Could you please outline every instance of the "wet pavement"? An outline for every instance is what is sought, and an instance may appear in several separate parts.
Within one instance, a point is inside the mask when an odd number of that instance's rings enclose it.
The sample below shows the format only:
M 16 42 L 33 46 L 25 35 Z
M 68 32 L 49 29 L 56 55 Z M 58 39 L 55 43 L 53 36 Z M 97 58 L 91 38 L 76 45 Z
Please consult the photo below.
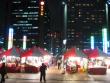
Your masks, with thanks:
M 110 83 L 110 75 L 109 71 L 106 75 L 90 75 L 86 73 L 79 73 L 69 74 L 65 73 L 67 74 L 62 74 L 62 70 L 58 70 L 57 67 L 52 67 L 47 70 L 46 81 L 47 79 L 46 83 L 74 83 L 72 82 L 77 83 Z M 40 83 L 39 80 L 39 78 L 40 74 L 38 73 L 8 73 L 8 78 L 7 78 L 5 83 Z

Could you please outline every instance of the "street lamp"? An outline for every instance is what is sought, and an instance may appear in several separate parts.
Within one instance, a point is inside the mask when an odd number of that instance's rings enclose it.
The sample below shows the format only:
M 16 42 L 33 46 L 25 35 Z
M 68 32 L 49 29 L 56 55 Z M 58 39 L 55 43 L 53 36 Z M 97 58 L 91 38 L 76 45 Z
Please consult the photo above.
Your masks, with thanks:
M 106 24 L 108 29 L 108 4 L 107 3 L 105 5 L 106 7 L 105 11 L 106 9 Z
M 27 41 L 26 43 L 27 39 L 27 36 L 24 35 L 23 38 L 23 50 L 26 50 L 26 45 Z
M 9 28 L 8 39 L 8 49 L 12 48 L 13 46 L 13 34 L 14 32 L 13 28 Z
M 107 42 L 108 44 L 107 37 L 107 28 L 103 28 L 102 31 L 102 35 L 103 47 L 103 52 L 107 53 L 108 52 L 107 47 L 108 49 L 108 45 Z
M 94 36 L 91 36 L 91 40 L 90 38 L 91 42 L 91 49 L 94 49 Z
M 64 37 L 63 44 L 65 48 L 66 51 L 66 46 L 67 40 L 66 36 L 68 35 L 66 34 L 67 28 L 67 6 L 66 2 L 62 2 L 62 3 L 64 6 Z

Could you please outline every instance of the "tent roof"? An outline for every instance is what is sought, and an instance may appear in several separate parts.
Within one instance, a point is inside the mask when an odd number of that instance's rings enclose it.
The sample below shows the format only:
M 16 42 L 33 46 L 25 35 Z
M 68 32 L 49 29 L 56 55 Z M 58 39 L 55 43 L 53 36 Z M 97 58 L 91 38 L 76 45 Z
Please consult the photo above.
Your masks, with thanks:
M 107 57 L 109 56 L 98 48 L 94 48 L 96 49 L 90 50 L 89 49 L 88 54 L 86 51 L 86 53 L 88 56 L 88 58 L 92 58 L 101 57 Z
M 67 51 L 66 52 L 64 55 L 64 59 L 66 59 L 70 57 L 79 57 L 86 58 L 87 56 L 80 50 L 74 47 L 75 48 L 72 48 Z
M 20 57 L 20 53 L 18 48 L 14 46 L 15 47 L 10 48 L 12 49 L 7 50 L 0 55 L 3 56 L 5 55 L 6 56 L 13 56 Z
M 25 52 L 21 54 L 21 58 L 22 57 L 34 56 L 41 57 L 48 54 L 49 53 L 44 50 L 42 49 L 44 48 L 37 47 L 35 46 L 31 48 L 30 49 L 25 51 Z

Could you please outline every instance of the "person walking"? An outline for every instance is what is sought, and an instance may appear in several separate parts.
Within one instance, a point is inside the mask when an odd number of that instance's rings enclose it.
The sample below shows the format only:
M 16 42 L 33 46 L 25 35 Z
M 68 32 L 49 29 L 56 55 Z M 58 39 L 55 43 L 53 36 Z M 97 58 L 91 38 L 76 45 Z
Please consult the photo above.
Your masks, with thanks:
M 40 82 L 42 82 L 42 77 L 45 83 L 46 81 L 46 73 L 47 67 L 43 62 L 42 65 L 40 67 Z
M 5 63 L 2 63 L 2 65 L 0 69 L 1 78 L 1 82 L 0 83 L 5 83 L 5 76 L 7 73 L 7 69 Z
M 57 62 L 58 68 L 59 69 L 61 69 L 61 62 L 60 58 Z

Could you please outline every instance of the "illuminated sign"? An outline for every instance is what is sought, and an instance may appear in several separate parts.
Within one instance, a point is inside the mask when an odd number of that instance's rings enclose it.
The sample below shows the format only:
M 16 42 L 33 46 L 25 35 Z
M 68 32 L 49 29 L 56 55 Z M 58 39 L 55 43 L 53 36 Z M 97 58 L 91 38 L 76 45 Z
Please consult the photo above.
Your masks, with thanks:
M 91 49 L 94 49 L 94 36 L 91 36 Z
M 9 28 L 9 32 L 8 39 L 8 49 L 9 49 L 13 47 L 13 28 Z
M 27 37 L 25 36 L 23 36 L 23 49 L 26 50 L 26 45 Z
M 103 43 L 103 52 L 107 53 L 108 42 L 107 39 L 107 30 L 108 29 L 104 28 L 102 30 L 102 37 L 103 41 L 102 39 Z
M 42 1 L 40 3 L 40 15 L 43 16 L 44 14 L 44 7 L 45 3 L 46 2 Z

